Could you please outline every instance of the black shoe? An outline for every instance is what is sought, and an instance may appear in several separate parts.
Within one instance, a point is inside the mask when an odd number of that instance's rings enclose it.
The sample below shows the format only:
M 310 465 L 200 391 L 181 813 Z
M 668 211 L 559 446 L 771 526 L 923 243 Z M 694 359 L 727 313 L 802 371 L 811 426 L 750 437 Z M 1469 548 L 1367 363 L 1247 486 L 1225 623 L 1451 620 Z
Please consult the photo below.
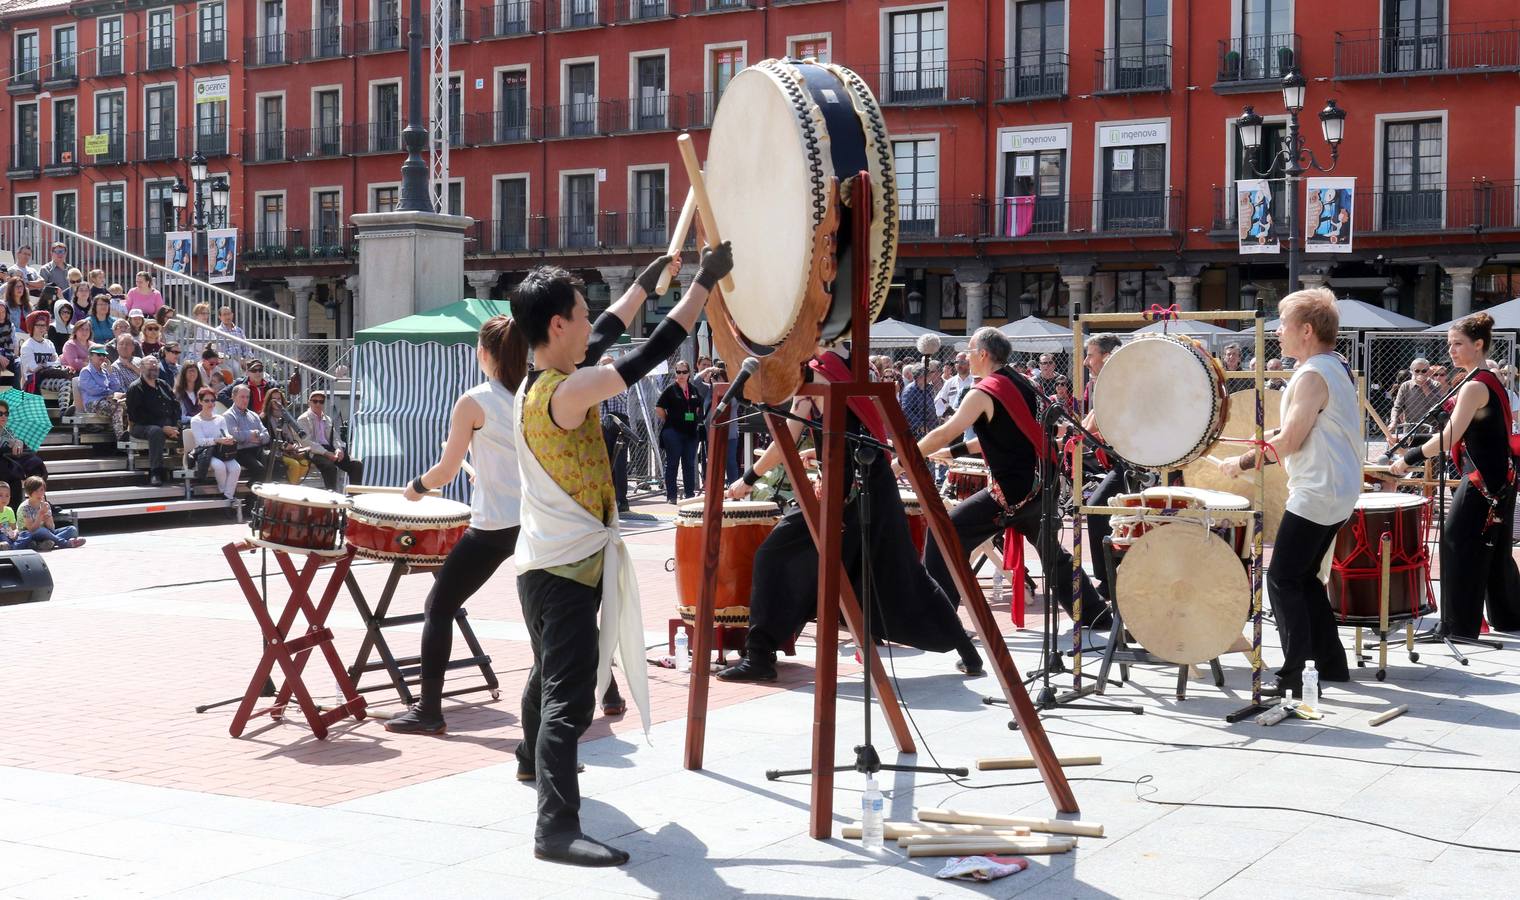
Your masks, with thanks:
M 629 861 L 629 854 L 576 832 L 569 835 L 537 839 L 534 845 L 534 856 L 541 860 L 585 867 L 608 867 L 619 866 Z
M 969 678 L 983 677 L 986 673 L 983 665 L 979 659 L 974 668 L 969 667 L 966 660 L 962 659 L 957 661 L 956 666 L 957 671 Z
M 446 730 L 445 721 L 441 714 L 430 714 L 422 711 L 420 704 L 415 704 L 407 711 L 388 720 L 384 727 L 389 732 L 401 734 L 418 734 L 435 735 L 444 734 Z
M 603 715 L 608 717 L 612 717 L 624 715 L 627 711 L 627 703 L 621 698 L 616 698 L 612 700 L 604 700 L 601 707 Z
M 164 480 L 157 470 L 150 471 L 149 480 L 149 485 L 152 487 L 162 487 L 164 484 Z
M 536 772 L 533 766 L 526 766 L 519 760 L 516 776 L 517 781 L 525 783 L 536 782 Z M 584 763 L 578 763 L 576 770 L 577 774 L 584 773 L 586 767 Z
M 626 502 L 617 504 L 617 510 L 619 514 L 627 514 L 631 512 L 631 506 Z
M 778 678 L 773 658 L 766 659 L 757 654 L 748 654 L 735 665 L 722 670 L 716 674 L 717 679 L 733 682 L 773 682 Z

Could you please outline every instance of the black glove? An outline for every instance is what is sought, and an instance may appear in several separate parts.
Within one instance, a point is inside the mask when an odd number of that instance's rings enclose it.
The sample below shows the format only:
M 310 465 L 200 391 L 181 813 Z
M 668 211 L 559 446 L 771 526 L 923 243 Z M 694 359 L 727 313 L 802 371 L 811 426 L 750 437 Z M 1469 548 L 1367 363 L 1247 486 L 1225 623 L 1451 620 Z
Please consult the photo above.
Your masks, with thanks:
M 673 257 L 669 255 L 663 255 L 651 263 L 637 278 L 636 282 L 645 292 L 650 297 L 656 296 L 659 280 L 672 261 Z
M 709 290 L 720 280 L 731 272 L 734 265 L 731 244 L 728 240 L 715 247 L 705 247 L 702 252 L 699 269 L 694 282 Z

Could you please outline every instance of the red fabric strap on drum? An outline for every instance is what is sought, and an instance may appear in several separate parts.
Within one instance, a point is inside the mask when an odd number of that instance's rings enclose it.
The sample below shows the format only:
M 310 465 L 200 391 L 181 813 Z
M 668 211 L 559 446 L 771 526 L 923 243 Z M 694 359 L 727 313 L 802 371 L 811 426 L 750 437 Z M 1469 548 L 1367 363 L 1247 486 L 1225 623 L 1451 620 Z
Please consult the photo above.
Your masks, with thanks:
M 872 401 L 864 397 L 858 397 L 847 400 L 848 407 L 861 421 L 876 440 L 883 443 L 887 442 L 887 429 L 881 412 Z M 847 363 L 834 351 L 825 351 L 809 362 L 810 368 L 820 373 L 831 382 L 839 383 L 851 380 L 852 373 Z
M 999 402 L 1012 418 L 1016 427 L 1031 443 L 1040 457 L 1055 462 L 1057 457 L 1045 438 L 1044 432 L 1037 423 L 1025 397 L 1008 377 L 999 372 L 981 379 L 973 386 L 973 390 L 981 390 Z

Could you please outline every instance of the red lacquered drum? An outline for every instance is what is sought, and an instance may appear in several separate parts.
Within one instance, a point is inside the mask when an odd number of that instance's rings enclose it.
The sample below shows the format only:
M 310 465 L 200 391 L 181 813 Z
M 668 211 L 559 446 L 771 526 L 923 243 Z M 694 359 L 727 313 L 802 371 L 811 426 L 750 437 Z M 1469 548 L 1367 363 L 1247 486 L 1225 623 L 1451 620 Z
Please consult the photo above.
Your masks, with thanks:
M 346 513 L 351 505 L 349 499 L 334 492 L 287 484 L 258 483 L 252 488 L 257 500 L 249 523 L 257 543 L 271 548 L 293 552 L 338 555 L 342 553 Z
M 348 544 L 354 547 L 357 555 L 380 560 L 401 560 L 420 565 L 440 565 L 469 527 L 470 507 L 466 504 L 434 496 L 424 496 L 417 502 L 407 501 L 403 495 L 373 493 L 353 497 L 346 536 Z
M 756 551 L 780 520 L 779 505 L 770 501 L 740 501 L 724 500 L 723 505 L 715 603 L 715 624 L 732 627 L 748 627 L 751 581 Z M 689 624 L 694 624 L 702 584 L 704 537 L 708 525 L 703 521 L 705 500 L 697 499 L 683 504 L 678 508 L 675 547 L 676 588 L 679 616 Z
M 1405 493 L 1362 493 L 1350 518 L 1336 536 L 1329 590 L 1332 607 L 1338 621 L 1344 624 L 1370 624 L 1380 621 L 1380 543 L 1383 533 L 1390 534 L 1389 601 L 1389 621 L 1401 621 L 1425 615 L 1435 608 L 1426 588 L 1430 557 L 1422 539 L 1422 516 L 1429 502 L 1425 497 Z
M 901 489 L 900 494 L 907 517 L 911 538 L 918 553 L 922 556 L 926 541 L 928 528 L 919 497 L 910 489 Z
M 952 461 L 944 483 L 942 494 L 947 501 L 952 501 L 951 505 L 967 499 L 989 485 L 989 471 L 984 460 L 973 457 L 957 457 Z
M 1111 519 L 1112 536 L 1115 546 L 1128 546 L 1152 528 L 1169 523 L 1164 517 L 1167 510 L 1196 509 L 1248 513 L 1251 503 L 1245 498 L 1231 493 L 1196 488 L 1157 486 L 1137 493 L 1116 496 L 1109 505 L 1158 511 L 1161 516 L 1138 513 L 1134 516 L 1114 515 Z M 1241 516 L 1241 522 L 1233 524 L 1226 522 L 1210 523 L 1210 529 L 1231 545 L 1241 559 L 1250 557 L 1249 526 Z M 1206 522 L 1201 519 L 1188 519 L 1200 526 Z

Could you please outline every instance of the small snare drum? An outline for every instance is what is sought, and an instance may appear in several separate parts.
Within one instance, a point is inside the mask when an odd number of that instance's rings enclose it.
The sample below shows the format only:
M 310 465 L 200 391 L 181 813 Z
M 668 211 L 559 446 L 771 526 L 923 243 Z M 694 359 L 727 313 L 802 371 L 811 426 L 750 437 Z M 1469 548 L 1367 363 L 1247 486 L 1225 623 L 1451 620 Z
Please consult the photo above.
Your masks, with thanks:
M 272 549 L 322 555 L 342 555 L 346 513 L 350 507 L 349 499 L 337 493 L 296 485 L 269 483 L 253 484 L 252 491 L 257 499 L 250 520 L 255 542 Z
M 359 556 L 381 560 L 400 560 L 419 565 L 440 565 L 469 527 L 471 511 L 466 504 L 434 496 L 424 496 L 418 501 L 408 501 L 402 494 L 374 493 L 354 497 L 349 515 L 346 539 Z
M 756 552 L 781 518 L 779 507 L 772 501 L 743 501 L 723 500 L 715 602 L 715 624 L 731 627 L 747 627 L 749 620 L 750 590 Z M 708 525 L 704 520 L 705 500 L 699 499 L 684 503 L 678 508 L 675 541 L 676 590 L 678 613 L 687 624 L 694 624 L 703 571 L 703 544 Z
M 982 459 L 974 457 L 957 457 L 951 462 L 942 491 L 944 498 L 953 503 L 958 503 L 967 499 L 989 485 L 989 472 L 986 462 Z
M 1222 512 L 1248 513 L 1251 505 L 1246 498 L 1226 492 L 1186 487 L 1156 486 L 1136 494 L 1124 494 L 1114 498 L 1110 505 L 1137 508 L 1136 515 L 1114 515 L 1111 520 L 1113 542 L 1117 547 L 1132 544 L 1147 531 L 1171 522 L 1152 513 L 1148 514 L 1138 510 L 1153 510 L 1164 515 L 1168 510 L 1185 509 L 1216 510 Z M 1250 530 L 1243 517 L 1238 524 L 1213 523 L 1212 530 L 1231 545 L 1241 559 L 1248 559 L 1251 551 L 1248 538 Z M 1202 526 L 1204 519 L 1187 519 Z M 1174 517 L 1174 521 L 1184 517 Z

